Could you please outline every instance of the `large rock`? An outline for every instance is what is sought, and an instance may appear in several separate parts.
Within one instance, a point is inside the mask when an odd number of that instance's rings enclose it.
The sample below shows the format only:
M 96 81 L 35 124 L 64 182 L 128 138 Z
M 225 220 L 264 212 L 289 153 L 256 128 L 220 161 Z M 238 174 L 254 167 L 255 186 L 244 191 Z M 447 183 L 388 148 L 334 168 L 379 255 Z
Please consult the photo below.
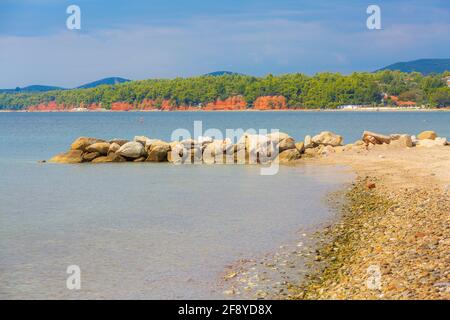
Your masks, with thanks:
M 295 149 L 296 148 L 295 141 L 292 137 L 288 137 L 286 138 L 281 140 L 278 146 L 278 149 L 280 153 L 286 150 L 293 149 Z
M 374 145 L 377 144 L 382 144 L 384 143 L 389 144 L 391 140 L 391 138 L 392 137 L 381 134 L 369 131 L 364 131 L 362 137 L 362 139 L 367 146 L 369 143 Z
M 144 155 L 145 153 L 144 147 L 141 143 L 133 141 L 126 143 L 120 147 L 120 148 L 116 153 L 121 156 L 134 159 L 138 158 Z
M 162 145 L 158 145 L 156 146 L 152 146 L 152 147 L 149 152 L 146 161 L 149 162 L 164 162 L 168 160 L 167 157 L 168 152 L 170 151 L 170 147 L 166 147 Z
M 304 141 L 304 145 L 305 149 L 314 148 L 315 146 L 315 145 L 312 141 L 312 137 L 310 135 L 306 135 Z
M 90 162 L 96 158 L 100 157 L 102 155 L 98 152 L 87 152 L 82 155 L 83 162 Z
M 123 157 L 115 153 L 111 153 L 106 156 L 102 156 L 94 159 L 91 163 L 103 163 L 120 162 L 126 162 L 126 159 Z
M 109 148 L 108 153 L 113 153 L 117 152 L 120 148 L 121 146 L 117 143 L 113 142 L 115 143 L 111 143 Z
M 413 145 L 412 139 L 410 135 L 406 134 L 398 134 L 394 135 L 391 135 L 391 141 L 390 146 L 395 147 L 412 147 Z
M 91 145 L 98 142 L 103 142 L 105 141 L 100 139 L 88 137 L 78 137 L 71 145 L 71 150 L 80 150 L 85 151 L 86 148 Z
M 126 143 L 130 141 L 123 139 L 113 139 L 108 142 L 111 144 L 115 143 L 118 144 L 120 146 L 124 145 Z
M 417 135 L 417 139 L 420 140 L 428 139 L 432 140 L 435 140 L 437 136 L 437 134 L 433 131 L 424 131 Z
M 297 149 L 289 149 L 282 152 L 278 155 L 278 159 L 279 163 L 288 163 L 295 160 L 299 159 L 301 156 Z
M 343 137 L 332 132 L 328 131 L 324 131 L 319 134 L 313 137 L 311 140 L 315 145 L 323 145 L 338 146 L 342 145 L 343 139 Z
M 69 150 L 68 152 L 62 153 L 55 156 L 49 160 L 49 162 L 56 163 L 81 163 L 83 160 L 82 156 L 84 151 L 80 150 Z
M 90 153 L 97 152 L 101 154 L 102 155 L 107 155 L 110 147 L 110 144 L 107 142 L 98 142 L 93 144 L 92 144 L 87 147 L 86 147 L 85 151 Z
M 416 146 L 419 147 L 427 147 L 444 146 L 447 144 L 447 140 L 446 138 L 438 137 L 433 140 L 434 139 L 427 139 L 417 140 L 416 142 Z
M 304 142 L 299 142 L 295 144 L 296 149 L 298 150 L 300 154 L 304 153 L 305 149 L 305 145 Z

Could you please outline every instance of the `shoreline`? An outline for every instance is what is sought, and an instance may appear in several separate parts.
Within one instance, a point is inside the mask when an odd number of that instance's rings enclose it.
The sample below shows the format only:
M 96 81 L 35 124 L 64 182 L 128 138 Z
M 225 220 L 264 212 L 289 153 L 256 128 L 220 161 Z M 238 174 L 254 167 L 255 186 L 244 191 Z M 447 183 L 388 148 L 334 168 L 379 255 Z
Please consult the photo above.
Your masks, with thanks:
M 46 111 L 11 110 L 0 110 L 0 113 L 78 113 L 148 113 L 157 113 L 161 112 L 166 113 L 176 112 L 175 113 L 183 112 L 187 113 L 208 112 L 342 112 L 346 113 L 359 112 L 450 112 L 450 108 L 399 108 L 394 107 L 390 108 L 372 108 L 350 109 L 296 109 L 274 110 L 254 110 L 250 109 L 246 110 L 172 110 L 168 111 L 154 110 L 138 110 L 122 111 L 100 110 L 88 110 L 80 111 L 68 110 Z
M 346 191 L 346 201 L 342 209 L 342 219 L 330 228 L 322 230 L 318 236 L 329 240 L 317 250 L 318 256 L 325 266 L 320 271 L 314 270 L 309 274 L 309 281 L 292 284 L 290 292 L 290 299 L 450 299 L 449 265 L 447 256 L 450 234 L 448 228 L 450 221 L 448 214 L 450 207 L 449 195 L 450 191 L 450 153 L 448 147 L 392 150 L 382 146 L 376 146 L 373 150 L 352 154 L 337 154 L 319 160 L 320 164 L 349 164 L 358 175 L 351 189 Z
M 278 250 L 256 260 L 244 261 L 226 269 L 221 278 L 227 289 L 223 293 L 230 298 L 273 299 L 371 299 L 450 299 L 448 247 L 450 243 L 449 219 L 450 205 L 450 150 L 448 146 L 428 148 L 391 148 L 385 145 L 376 145 L 373 149 L 331 154 L 324 157 L 305 158 L 297 160 L 297 164 L 312 165 L 317 167 L 343 165 L 350 167 L 356 176 L 352 184 L 328 195 L 325 200 L 336 213 L 331 222 L 318 227 L 318 231 L 298 233 L 300 248 L 294 244 L 281 246 Z M 273 282 L 277 276 L 285 281 Z M 265 285 L 265 290 L 252 290 Z M 270 276 L 270 272 L 278 274 Z

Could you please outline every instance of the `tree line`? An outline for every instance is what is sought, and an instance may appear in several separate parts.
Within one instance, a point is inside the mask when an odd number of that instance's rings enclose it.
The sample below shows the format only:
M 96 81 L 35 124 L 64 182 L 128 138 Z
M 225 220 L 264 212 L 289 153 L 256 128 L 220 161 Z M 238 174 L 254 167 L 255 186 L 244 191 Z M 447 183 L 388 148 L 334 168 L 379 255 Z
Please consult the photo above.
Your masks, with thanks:
M 227 74 L 219 76 L 203 76 L 186 78 L 164 79 L 153 79 L 129 82 L 113 85 L 102 85 L 97 87 L 84 89 L 58 90 L 35 93 L 0 93 L 0 109 L 21 110 L 33 105 L 44 104 L 52 102 L 74 107 L 93 104 L 101 104 L 103 108 L 109 109 L 114 102 L 139 103 L 145 100 L 161 101 L 168 100 L 175 106 L 198 106 L 206 103 L 239 95 L 243 97 L 251 109 L 252 103 L 260 96 L 285 96 L 288 108 L 335 108 L 341 105 L 378 105 L 392 103 L 386 96 L 398 96 L 399 100 L 412 102 L 430 107 L 450 106 L 450 89 L 447 85 L 446 77 L 450 76 L 450 72 L 425 76 L 419 73 L 404 73 L 397 71 L 386 70 L 373 73 L 362 72 L 345 75 L 337 73 L 319 73 L 313 76 L 297 73 L 275 76 L 270 74 L 263 77 L 258 77 L 235 74 Z

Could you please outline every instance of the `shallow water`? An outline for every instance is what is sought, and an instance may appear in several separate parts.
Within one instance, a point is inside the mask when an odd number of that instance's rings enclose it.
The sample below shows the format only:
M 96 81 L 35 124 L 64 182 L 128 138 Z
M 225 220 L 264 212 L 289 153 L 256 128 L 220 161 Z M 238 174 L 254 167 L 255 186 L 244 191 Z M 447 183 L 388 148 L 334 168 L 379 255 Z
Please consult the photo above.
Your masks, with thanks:
M 284 113 L 168 113 L 10 114 L 0 114 L 0 298 L 221 298 L 222 294 L 216 283 L 225 266 L 238 260 L 257 256 L 275 250 L 280 244 L 294 242 L 298 229 L 313 229 L 334 216 L 322 200 L 326 193 L 337 189 L 354 177 L 344 168 L 299 166 L 282 168 L 275 176 L 260 176 L 258 166 L 219 165 L 215 166 L 152 164 L 60 165 L 36 163 L 66 149 L 73 139 L 82 135 L 104 138 L 129 138 L 142 134 L 168 140 L 173 129 L 181 127 L 190 128 L 194 120 L 203 120 L 204 128 L 275 128 L 287 132 L 299 140 L 306 133 L 314 133 L 326 129 L 342 133 L 347 141 L 354 141 L 360 134 L 360 127 L 385 132 L 413 132 L 433 128 L 441 135 L 449 135 L 448 114 L 425 113 L 417 114 L 392 114 L 392 119 L 385 113 Z M 81 269 L 82 290 L 72 291 L 66 288 L 67 265 L 78 265 Z

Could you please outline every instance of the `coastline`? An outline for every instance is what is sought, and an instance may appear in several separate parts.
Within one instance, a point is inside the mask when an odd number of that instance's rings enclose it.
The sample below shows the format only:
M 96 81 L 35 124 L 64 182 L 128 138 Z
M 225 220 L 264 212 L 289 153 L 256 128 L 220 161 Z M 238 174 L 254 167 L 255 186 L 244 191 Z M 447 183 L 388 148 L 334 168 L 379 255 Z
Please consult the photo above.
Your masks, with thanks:
M 450 242 L 449 219 L 450 205 L 450 150 L 448 146 L 428 148 L 394 148 L 384 145 L 377 145 L 372 149 L 329 154 L 325 157 L 305 158 L 295 161 L 299 164 L 317 167 L 343 165 L 350 168 L 356 175 L 354 182 L 327 196 L 325 200 L 332 209 L 336 210 L 336 217 L 315 231 L 300 230 L 298 234 L 298 244 L 283 245 L 278 250 L 258 259 L 240 261 L 226 269 L 221 277 L 222 284 L 226 289 L 223 293 L 230 298 L 271 299 L 394 299 L 450 299 L 450 291 L 448 249 Z M 375 280 L 375 287 L 367 285 Z
M 450 235 L 448 228 L 450 221 L 448 214 L 450 207 L 449 195 L 450 191 L 450 150 L 446 147 L 399 149 L 390 149 L 384 146 L 375 146 L 373 150 L 343 154 L 336 154 L 319 160 L 319 164 L 326 165 L 339 163 L 351 166 L 358 176 L 352 188 L 346 191 L 346 202 L 342 209 L 342 218 L 338 223 L 322 231 L 318 236 L 329 240 L 317 250 L 317 259 L 321 260 L 325 266 L 319 270 L 313 270 L 308 276 L 308 281 L 291 285 L 290 299 L 450 299 L 450 292 L 448 250 Z
M 0 110 L 0 113 L 139 113 L 180 112 L 192 113 L 203 112 L 341 112 L 345 113 L 358 112 L 450 112 L 450 108 L 406 108 L 391 107 L 387 108 L 371 108 L 349 109 L 302 109 L 256 110 L 249 109 L 245 110 L 163 110 L 138 110 L 122 111 L 100 110 L 85 110 L 83 111 L 73 110 L 38 111 L 18 110 Z

